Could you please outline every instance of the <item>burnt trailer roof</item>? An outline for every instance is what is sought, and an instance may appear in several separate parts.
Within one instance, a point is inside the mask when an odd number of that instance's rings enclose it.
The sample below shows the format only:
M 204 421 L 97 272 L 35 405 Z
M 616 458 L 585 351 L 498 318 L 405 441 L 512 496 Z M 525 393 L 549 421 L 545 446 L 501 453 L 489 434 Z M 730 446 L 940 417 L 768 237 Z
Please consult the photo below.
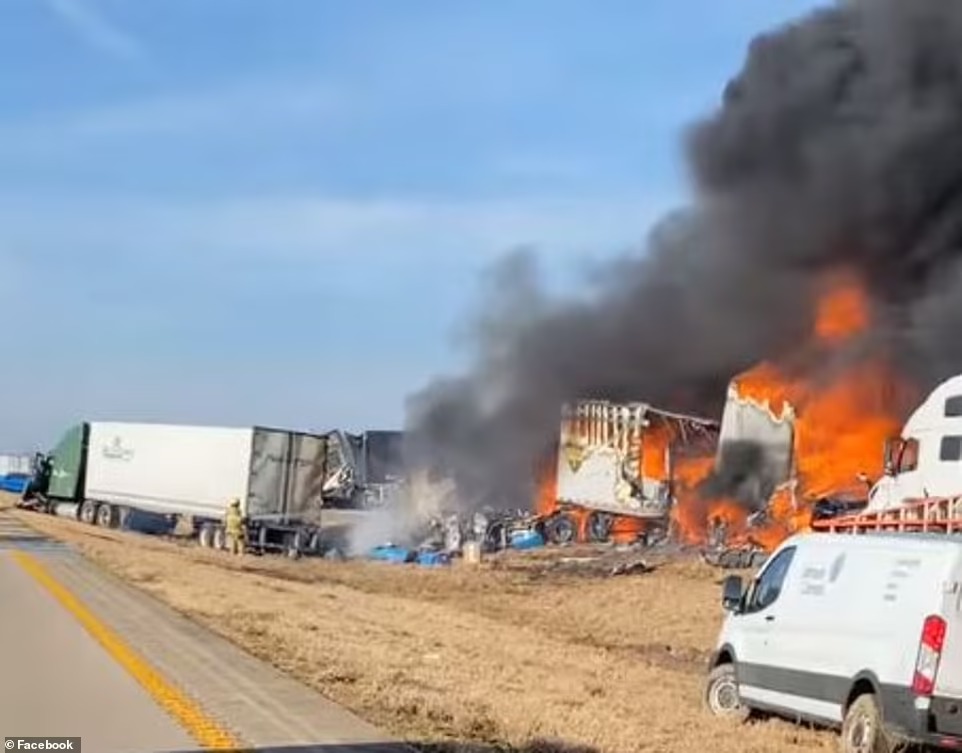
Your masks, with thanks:
M 721 425 L 719 420 L 667 410 L 642 401 L 622 402 L 600 399 L 583 399 L 566 402 L 562 407 L 562 418 L 590 417 L 604 414 L 613 415 L 627 421 L 645 419 L 650 416 L 656 416 L 667 421 L 702 427 L 707 430 L 719 430 Z

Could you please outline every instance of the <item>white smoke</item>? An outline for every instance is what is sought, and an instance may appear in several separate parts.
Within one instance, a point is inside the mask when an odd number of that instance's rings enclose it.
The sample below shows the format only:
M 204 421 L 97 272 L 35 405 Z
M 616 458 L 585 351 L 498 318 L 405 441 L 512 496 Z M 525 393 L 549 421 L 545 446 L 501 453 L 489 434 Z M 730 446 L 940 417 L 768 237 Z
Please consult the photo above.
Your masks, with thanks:
M 407 547 L 418 547 L 429 534 L 431 522 L 458 508 L 453 481 L 447 480 L 431 481 L 426 472 L 414 472 L 389 503 L 383 507 L 366 513 L 361 521 L 352 527 L 348 535 L 348 556 L 357 557 L 366 555 L 375 547 L 390 544 Z

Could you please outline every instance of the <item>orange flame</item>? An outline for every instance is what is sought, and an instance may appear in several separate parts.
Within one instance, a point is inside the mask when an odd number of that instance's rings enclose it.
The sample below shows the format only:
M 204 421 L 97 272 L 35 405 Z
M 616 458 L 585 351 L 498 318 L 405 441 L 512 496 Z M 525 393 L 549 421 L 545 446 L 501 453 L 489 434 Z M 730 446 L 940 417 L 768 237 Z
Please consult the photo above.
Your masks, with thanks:
M 676 428 L 669 423 L 652 423 L 641 432 L 638 450 L 640 475 L 647 479 L 657 481 L 669 481 L 672 470 L 669 463 L 668 449 L 678 437 Z M 537 471 L 538 482 L 534 507 L 538 515 L 546 517 L 559 511 L 557 480 L 557 466 L 558 456 L 556 447 L 555 452 L 544 458 Z M 645 519 L 628 515 L 613 515 L 611 531 L 611 540 L 616 543 L 632 543 L 647 530 L 649 523 Z M 589 519 L 594 510 L 573 506 L 566 506 L 565 512 L 573 519 L 580 540 L 587 540 Z
M 557 452 L 548 453 L 539 465 L 537 472 L 538 479 L 535 503 L 535 510 L 538 515 L 547 516 L 554 512 L 557 507 Z
M 815 339 L 823 343 L 842 343 L 852 337 L 868 330 L 870 323 L 870 315 L 868 302 L 861 286 L 858 281 L 849 275 L 840 274 L 829 282 L 829 290 L 817 302 L 814 331 Z
M 882 472 L 884 440 L 899 433 L 903 417 L 918 396 L 905 384 L 883 357 L 852 362 L 820 381 L 811 374 L 791 375 L 774 363 L 763 362 L 732 381 L 738 395 L 766 409 L 776 419 L 786 418 L 788 409 L 794 411 L 794 477 L 775 492 L 767 507 L 769 523 L 765 528 L 748 530 L 746 512 L 735 513 L 729 500 L 700 501 L 692 490 L 710 473 L 711 465 L 701 461 L 692 467 L 693 478 L 688 480 L 676 508 L 676 520 L 686 541 L 704 543 L 711 519 L 724 519 L 734 543 L 752 541 L 770 551 L 791 533 L 810 529 L 812 505 L 820 497 L 832 496 L 865 499 L 868 489 L 864 476 L 874 481 Z M 849 275 L 836 275 L 828 283 L 817 303 L 810 348 L 827 357 L 817 359 L 820 367 L 850 339 L 866 331 L 871 323 L 869 300 L 857 279 Z

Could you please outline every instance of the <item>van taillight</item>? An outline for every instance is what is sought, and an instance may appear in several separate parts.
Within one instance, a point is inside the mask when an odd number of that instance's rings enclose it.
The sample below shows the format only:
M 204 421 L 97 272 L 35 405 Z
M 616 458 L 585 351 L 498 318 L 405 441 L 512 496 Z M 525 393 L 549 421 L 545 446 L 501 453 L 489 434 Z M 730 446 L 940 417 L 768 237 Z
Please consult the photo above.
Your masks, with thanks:
M 923 626 L 918 655 L 913 681 L 913 692 L 919 696 L 929 696 L 933 693 L 938 669 L 946 633 L 946 623 L 941 617 L 933 615 L 926 618 Z

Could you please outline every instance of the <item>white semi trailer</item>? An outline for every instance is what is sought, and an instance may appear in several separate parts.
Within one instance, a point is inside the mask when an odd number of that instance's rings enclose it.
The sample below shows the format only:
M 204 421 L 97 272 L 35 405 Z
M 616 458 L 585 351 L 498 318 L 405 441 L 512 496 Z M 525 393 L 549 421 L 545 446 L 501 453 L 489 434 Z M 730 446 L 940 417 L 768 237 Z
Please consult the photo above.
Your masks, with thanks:
M 248 544 L 256 551 L 283 551 L 292 556 L 317 552 L 320 546 L 320 518 L 323 482 L 327 474 L 329 442 L 326 436 L 259 427 L 241 428 L 110 422 L 90 422 L 71 427 L 51 453 L 37 457 L 34 479 L 25 494 L 23 504 L 51 512 L 71 515 L 88 524 L 112 528 L 127 527 L 131 517 L 165 521 L 172 526 L 186 520 L 202 546 L 220 548 L 225 545 L 224 516 L 230 500 L 238 499 L 247 522 Z
M 18 474 L 29 474 L 31 471 L 31 455 L 19 453 L 4 453 L 0 455 L 0 477 Z

